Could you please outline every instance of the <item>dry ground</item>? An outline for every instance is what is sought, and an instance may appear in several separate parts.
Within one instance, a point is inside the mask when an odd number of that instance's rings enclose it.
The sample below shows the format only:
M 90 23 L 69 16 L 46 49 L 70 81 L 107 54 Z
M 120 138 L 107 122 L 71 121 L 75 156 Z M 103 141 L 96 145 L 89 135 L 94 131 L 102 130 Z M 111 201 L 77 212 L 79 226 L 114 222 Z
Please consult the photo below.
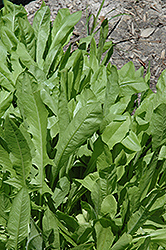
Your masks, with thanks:
M 106 0 L 101 13 L 100 17 L 106 17 L 109 19 L 118 14 L 123 13 L 129 14 L 130 15 L 125 15 L 114 18 L 109 21 L 109 26 L 110 30 L 114 30 L 109 37 L 113 42 L 118 44 L 114 48 L 114 53 L 111 59 L 111 63 L 116 65 L 119 68 L 129 61 L 133 61 L 137 69 L 143 64 L 146 70 L 150 60 L 151 66 L 151 87 L 154 91 L 158 78 L 161 73 L 166 67 L 166 0 L 115 0 L 117 1 Z M 59 9 L 66 7 L 70 9 L 71 13 L 79 10 L 83 11 L 82 19 L 77 26 L 73 37 L 73 41 L 83 36 L 86 36 L 86 16 L 87 12 L 86 8 L 88 5 L 88 12 L 96 14 L 96 13 L 100 6 L 101 1 L 94 0 L 84 1 L 77 0 L 73 1 L 69 0 L 45 0 L 46 4 L 50 7 L 52 21 L 54 20 Z M 30 22 L 32 22 L 35 11 L 41 6 L 41 0 L 37 0 L 25 6 Z

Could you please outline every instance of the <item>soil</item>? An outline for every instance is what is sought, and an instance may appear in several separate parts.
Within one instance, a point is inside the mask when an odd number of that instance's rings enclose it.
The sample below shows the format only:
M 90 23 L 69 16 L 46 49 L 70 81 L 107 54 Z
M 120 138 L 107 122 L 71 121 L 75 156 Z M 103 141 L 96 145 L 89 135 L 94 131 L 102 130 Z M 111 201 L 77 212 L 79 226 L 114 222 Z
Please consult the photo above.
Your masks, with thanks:
M 103 18 L 111 19 L 109 22 L 109 28 L 111 33 L 108 39 L 113 41 L 116 46 L 114 46 L 114 52 L 112 57 L 110 60 L 112 64 L 116 65 L 118 69 L 128 62 L 132 60 L 137 70 L 142 64 L 146 71 L 150 60 L 151 78 L 151 89 L 155 91 L 155 86 L 161 73 L 166 67 L 166 0 L 117 0 L 115 1 L 105 0 L 98 22 L 100 23 Z M 82 9 L 82 17 L 79 23 L 77 24 L 72 37 L 72 42 L 86 36 L 87 35 L 86 24 L 86 15 L 92 13 L 96 15 L 102 1 L 103 0 L 91 0 L 87 1 L 73 0 L 45 0 L 45 4 L 49 6 L 51 13 L 51 21 L 54 21 L 57 13 L 60 8 L 69 8 L 71 13 Z M 42 2 L 41 0 L 35 0 L 24 7 L 28 13 L 29 22 L 32 23 L 35 12 L 39 9 Z M 125 14 L 126 15 L 120 15 L 118 14 Z M 120 16 L 113 17 L 117 15 Z

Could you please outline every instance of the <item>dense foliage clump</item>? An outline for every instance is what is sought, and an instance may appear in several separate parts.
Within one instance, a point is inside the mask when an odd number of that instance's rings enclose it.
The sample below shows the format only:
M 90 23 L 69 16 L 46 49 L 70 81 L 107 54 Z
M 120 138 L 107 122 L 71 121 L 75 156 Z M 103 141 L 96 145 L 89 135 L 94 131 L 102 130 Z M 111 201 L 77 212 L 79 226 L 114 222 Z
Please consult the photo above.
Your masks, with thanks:
M 68 9 L 60 9 L 55 20 L 51 25 L 49 8 L 43 3 L 40 9 L 36 12 L 32 26 L 28 23 L 26 10 L 22 7 L 8 2 L 0 13 L 0 175 L 0 249 L 73 249 L 78 250 L 95 249 L 99 250 L 110 249 L 115 250 L 130 249 L 134 250 L 149 249 L 166 249 L 166 243 L 166 127 L 166 70 L 162 73 L 156 87 L 158 92 L 153 93 L 149 87 L 150 77 L 150 70 L 143 79 L 143 67 L 136 71 L 132 62 L 125 65 L 119 70 L 109 62 L 113 49 L 112 42 L 106 40 L 108 33 L 108 22 L 106 18 L 99 29 L 100 35 L 98 46 L 96 43 L 93 32 L 79 42 L 78 47 L 75 51 L 71 51 L 70 39 L 74 26 L 81 19 L 81 12 L 70 14 Z M 62 49 L 68 44 L 67 50 Z M 138 105 L 137 94 L 140 96 Z

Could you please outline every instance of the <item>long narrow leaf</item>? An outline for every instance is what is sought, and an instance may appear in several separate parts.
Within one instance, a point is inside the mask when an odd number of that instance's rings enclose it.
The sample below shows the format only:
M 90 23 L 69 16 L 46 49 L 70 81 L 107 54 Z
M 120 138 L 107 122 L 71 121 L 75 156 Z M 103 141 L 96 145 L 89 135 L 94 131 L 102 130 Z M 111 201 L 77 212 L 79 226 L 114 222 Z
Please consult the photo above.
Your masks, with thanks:
M 80 146 L 96 131 L 97 131 L 102 120 L 103 114 L 102 116 L 102 111 L 100 103 L 93 103 L 88 105 L 81 108 L 77 113 L 66 129 L 61 140 L 59 142 L 57 148 L 57 153 L 55 159 L 56 169 L 53 170 L 54 174 L 54 179 L 58 173 L 58 172 L 63 165 L 68 159 L 71 154 L 72 153 Z
M 35 32 L 35 35 L 37 39 L 36 48 L 36 60 L 40 68 L 42 68 L 43 62 L 43 56 L 45 49 L 46 44 L 49 36 L 50 30 L 50 9 L 47 7 L 49 6 L 45 6 L 41 8 L 40 8 L 38 12 L 36 12 L 33 23 L 33 28 Z
M 50 163 L 46 150 L 47 123 L 47 119 L 48 113 L 40 97 L 40 91 L 38 90 L 38 86 L 33 76 L 28 73 L 24 72 L 19 76 L 19 77 L 17 81 L 17 90 L 18 102 L 19 106 L 22 111 L 24 117 L 29 127 L 28 131 L 30 132 L 33 138 L 32 138 L 36 151 L 35 157 L 33 159 L 33 163 L 35 164 L 39 171 L 38 178 L 39 183 L 43 189 L 44 187 L 44 167 L 49 163 Z
M 44 70 L 47 74 L 49 71 L 50 67 L 55 59 L 57 54 L 59 50 L 59 48 L 62 48 L 68 39 L 68 38 L 72 31 L 75 24 L 80 20 L 81 16 L 81 12 L 77 12 L 70 15 L 67 15 L 63 22 L 59 27 L 59 28 L 55 34 L 54 34 L 52 42 L 47 55 L 44 65 Z M 56 19 L 55 20 L 56 22 Z
M 26 179 L 29 173 L 31 166 L 31 158 L 30 149 L 27 142 L 25 138 L 19 129 L 12 120 L 7 117 L 5 123 L 5 138 L 8 145 L 9 149 L 11 152 L 11 160 L 13 165 L 21 184 L 24 185 L 26 185 Z
M 19 243 L 25 239 L 28 235 L 28 226 L 30 219 L 30 201 L 27 189 L 24 187 L 23 187 L 16 196 L 13 202 L 9 216 L 9 218 L 7 228 L 9 234 L 9 238 L 7 244 L 7 249 L 18 249 Z

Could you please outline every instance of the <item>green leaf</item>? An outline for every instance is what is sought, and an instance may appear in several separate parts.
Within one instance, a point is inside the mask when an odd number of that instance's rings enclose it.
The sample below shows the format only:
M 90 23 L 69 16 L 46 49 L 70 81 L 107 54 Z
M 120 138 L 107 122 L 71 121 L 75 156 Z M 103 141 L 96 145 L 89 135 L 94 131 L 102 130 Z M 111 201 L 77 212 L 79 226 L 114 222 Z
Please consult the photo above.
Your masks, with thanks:
M 19 75 L 23 70 L 23 68 L 21 64 L 20 65 L 20 60 L 19 55 L 15 52 L 17 51 L 12 51 L 12 53 L 10 59 L 12 66 L 12 76 L 14 84 L 15 84 L 16 80 Z
M 43 6 L 45 7 L 41 7 L 36 13 L 34 17 L 33 24 L 33 28 L 35 32 L 36 40 L 37 38 L 36 47 L 36 59 L 37 63 L 42 70 L 43 66 L 43 56 L 50 31 L 50 10 L 48 6 Z
M 151 129 L 153 137 L 152 138 L 153 149 L 155 150 L 158 147 L 165 143 L 166 137 L 166 113 L 165 115 L 166 104 L 164 103 L 162 103 L 153 111 L 151 123 Z
M 53 199 L 55 203 L 54 204 L 55 208 L 59 208 L 57 207 L 62 203 L 69 192 L 70 188 L 70 183 L 67 178 L 68 177 L 63 176 L 65 177 L 63 177 L 59 180 L 57 185 L 59 186 L 55 188 L 54 193 L 52 197 L 52 199 Z
M 143 77 L 138 77 L 138 75 L 136 71 L 135 73 L 135 68 L 133 62 L 130 62 L 126 64 L 119 70 L 118 69 L 119 79 L 119 83 L 122 95 L 130 95 L 141 92 L 145 91 L 149 88 L 147 83 L 145 81 Z
M 86 244 L 81 244 L 78 246 L 71 249 L 73 250 L 87 250 L 91 249 L 94 245 L 94 243 L 88 243 Z
M 107 115 L 109 112 L 110 107 L 114 104 L 119 93 L 120 87 L 119 89 L 118 76 L 117 68 L 114 66 L 113 65 L 110 69 L 109 74 L 107 78 L 107 82 L 105 95 L 104 110 L 104 115 Z
M 165 238 L 166 233 L 166 229 L 165 228 L 163 229 L 158 229 L 154 231 L 150 232 L 151 241 L 163 247 L 164 248 L 166 248 L 166 236 Z
M 161 148 L 159 155 L 159 160 L 161 160 L 166 159 L 166 147 L 164 144 Z
M 4 65 L 4 63 L 7 67 L 7 63 L 5 62 L 7 57 L 7 49 L 4 44 L 3 44 L 1 40 L 0 41 L 0 45 L 1 57 L 2 65 Z
M 15 172 L 12 166 L 12 163 L 9 157 L 9 153 L 0 145 L 0 165 L 3 166 L 2 172 L 10 171 L 9 172 L 13 175 L 11 176 L 15 176 Z
M 68 104 L 66 92 L 64 88 L 62 87 L 61 86 L 60 96 L 59 94 L 58 103 L 58 113 L 59 123 L 60 133 L 60 137 L 62 136 L 70 122 L 69 112 L 68 108 Z M 61 83 L 63 79 L 62 78 L 61 76 Z
M 98 162 L 99 157 L 105 149 L 106 147 L 106 152 L 108 147 L 109 146 L 105 145 L 105 144 L 101 139 L 101 137 L 98 137 L 98 138 L 94 143 L 93 145 L 94 149 L 91 157 L 89 162 L 88 163 L 88 167 L 85 172 L 84 176 L 85 176 L 89 173 L 93 172 L 96 167 L 96 163 Z
M 95 207 L 95 212 L 97 216 L 99 215 L 101 210 L 101 206 L 103 199 L 106 196 L 104 195 L 103 194 L 101 189 L 100 180 L 97 180 L 92 187 L 91 196 L 93 202 Z
M 80 183 L 87 189 L 92 192 L 93 188 L 93 186 L 98 178 L 99 178 L 99 176 L 97 172 L 92 172 L 94 173 L 91 173 L 84 178 L 83 180 L 79 179 L 75 179 L 76 181 Z
M 40 90 L 38 90 L 38 86 L 36 82 L 36 81 L 32 75 L 26 72 L 24 72 L 18 77 L 16 86 L 17 88 L 17 92 L 16 92 L 18 99 L 18 104 L 20 109 L 21 109 L 23 116 L 26 121 L 28 125 L 28 131 L 32 136 L 32 140 L 34 144 L 35 148 L 35 156 L 32 161 L 36 166 L 38 169 L 39 173 L 37 177 L 38 183 L 41 187 L 41 193 L 43 188 L 44 191 L 44 186 L 46 185 L 44 181 L 45 178 L 44 173 L 44 167 L 51 162 L 48 157 L 46 149 L 47 124 L 47 119 L 48 113 L 40 97 Z
M 44 214 L 43 221 L 42 219 L 43 229 L 44 233 L 46 234 L 51 230 L 53 230 L 53 236 L 52 245 L 56 250 L 60 250 L 60 241 L 59 232 L 58 228 L 57 221 L 55 218 L 55 216 L 49 209 L 48 207 Z
M 101 206 L 101 213 L 103 213 L 105 215 L 109 214 L 109 216 L 113 219 L 115 215 L 117 212 L 117 204 L 116 200 L 112 194 L 108 195 L 103 199 Z
M 123 250 L 127 249 L 128 245 L 130 244 L 132 240 L 132 236 L 129 234 L 124 233 L 119 239 L 110 249 L 113 250 Z
M 55 115 L 57 116 L 58 112 L 58 99 L 55 97 L 57 97 L 54 93 L 54 91 L 51 95 L 47 90 L 43 89 L 41 89 L 40 94 L 41 98 L 44 103 L 45 104 L 49 107 L 54 114 Z
M 53 169 L 54 177 L 55 178 L 58 172 L 63 165 L 69 158 L 70 154 L 75 152 L 75 150 L 79 147 L 98 129 L 100 124 L 102 120 L 102 112 L 101 105 L 98 103 L 93 103 L 80 108 L 79 110 L 70 123 L 66 129 L 66 130 L 58 143 L 57 149 L 57 153 L 55 159 L 56 169 Z
M 166 87 L 166 68 L 161 74 L 159 78 L 156 86 L 157 92 L 163 93 L 164 91 L 165 93 Z
M 122 141 L 126 134 L 129 130 L 130 122 L 130 117 L 128 116 L 123 116 L 123 120 L 115 121 L 112 122 L 107 126 L 102 135 L 102 140 L 108 145 L 111 150 L 115 144 Z
M 104 58 L 105 59 L 103 59 L 101 64 L 106 66 L 110 59 L 113 53 L 113 45 L 112 41 L 107 42 L 109 43 L 108 46 L 109 44 L 109 48 Z M 105 49 L 107 49 L 107 45 L 106 47 L 104 45 L 103 52 L 104 54 Z
M 139 151 L 141 150 L 141 146 L 137 136 L 136 135 L 133 131 L 130 131 L 128 136 L 123 139 L 121 143 L 127 148 L 132 151 Z
M 19 42 L 19 41 L 13 32 L 7 27 L 1 27 L 0 33 L 1 37 L 1 39 L 3 43 L 9 52 L 11 52 L 12 48 L 14 50 L 16 50 L 17 46 L 17 45 Z
M 52 34 L 53 32 L 53 39 L 50 50 L 54 47 L 60 43 L 61 43 L 62 47 L 64 44 L 64 42 L 66 42 L 68 37 L 69 31 L 71 34 L 71 30 L 78 21 L 80 20 L 82 13 L 81 11 L 76 12 L 70 15 L 69 14 L 65 15 L 64 14 L 65 11 L 65 14 L 70 11 L 67 10 L 60 10 L 60 15 L 62 16 L 60 22 L 59 15 L 56 16 L 58 17 L 54 20 L 53 29 Z M 57 20 L 58 22 L 59 28 L 57 25 Z
M 88 218 L 89 220 L 93 220 L 96 219 L 96 215 L 94 210 L 92 206 L 88 203 L 84 201 L 81 201 L 81 205 L 82 209 L 86 210 L 88 214 Z
M 32 158 L 31 159 L 30 149 L 27 142 L 25 138 L 18 127 L 15 124 L 12 120 L 7 117 L 5 123 L 5 138 L 8 145 L 9 149 L 11 153 L 11 157 L 10 158 L 12 162 L 13 166 L 13 167 L 16 171 L 17 176 L 19 180 L 22 185 L 26 185 L 26 179 L 28 176 L 30 171 Z
M 0 217 L 4 218 L 7 222 L 9 217 L 7 212 L 6 212 L 9 208 L 10 210 L 11 205 L 10 201 L 8 197 L 6 197 L 5 193 L 0 193 L 0 205 L 1 203 L 0 210 Z
M 73 64 L 73 72 L 74 76 L 73 83 L 73 87 L 72 91 L 73 90 L 77 91 L 75 92 L 78 93 L 81 78 L 83 67 L 83 56 L 82 51 L 79 51 L 79 52 L 76 57 Z
M 9 92 L 5 91 L 1 91 L 0 94 L 0 117 L 2 117 L 2 116 L 6 111 L 9 107 L 10 106 L 13 99 L 13 94 Z
M 136 233 L 139 228 L 143 226 L 144 222 L 148 219 L 149 213 L 148 209 L 144 208 L 145 207 L 140 207 L 140 209 L 133 214 L 132 215 L 130 218 L 130 219 L 127 226 L 128 226 L 128 232 L 132 235 Z
M 9 217 L 7 228 L 9 234 L 9 238 L 7 244 L 7 248 L 10 249 L 18 249 L 19 243 L 23 241 L 28 235 L 28 227 L 30 219 L 30 201 L 27 189 L 24 187 L 23 187 L 16 196 L 13 201 Z
M 77 221 L 74 217 L 60 211 L 58 211 L 57 210 L 56 215 L 59 220 L 59 221 L 63 222 L 64 226 L 68 229 L 69 233 L 70 231 L 74 233 L 76 229 L 77 229 L 79 225 Z
M 36 66 L 36 63 L 28 52 L 25 45 L 23 43 L 19 43 L 17 47 L 17 48 L 16 52 L 21 61 L 21 62 L 24 66 L 22 67 L 27 67 L 28 69 L 32 66 Z
M 101 67 L 97 70 L 96 70 L 91 79 L 91 83 L 90 81 L 92 91 L 93 91 L 96 96 L 99 102 L 100 100 L 103 103 L 105 99 L 105 92 L 107 80 L 106 67 L 104 66 L 99 66 Z
M 103 53 L 104 44 L 106 40 L 108 33 L 108 27 L 109 29 L 108 25 L 108 21 L 106 18 L 102 23 L 100 29 L 100 34 L 98 47 L 97 52 L 97 57 L 99 62 L 101 61 L 101 57 Z
M 49 49 L 48 53 L 45 60 L 44 67 L 44 71 L 47 75 L 49 72 L 50 67 L 55 59 L 57 54 L 60 48 L 61 49 L 66 44 L 75 24 L 80 20 L 81 16 L 81 11 L 68 15 L 64 18 L 63 17 L 62 23 L 61 21 L 59 26 L 59 23 L 59 19 L 58 22 L 59 28 L 58 26 L 58 30 L 56 27 L 56 32 L 54 31 L 54 27 L 52 32 L 53 33 L 52 42 Z M 56 23 L 56 18 L 54 22 Z M 52 25 L 54 26 L 54 24 Z
M 33 59 L 34 61 L 35 59 L 35 53 L 36 39 L 33 28 L 32 27 L 28 20 L 26 20 L 23 18 L 19 18 L 20 33 L 21 41 L 25 46 L 28 52 Z
M 12 74 L 9 70 L 5 64 L 0 62 L 0 86 L 5 88 L 6 89 L 11 92 L 13 92 L 15 88 L 14 87 L 14 82 Z
M 33 220 L 31 218 L 30 229 L 30 234 L 29 234 L 26 246 L 26 250 L 36 250 L 40 249 L 38 250 L 42 249 L 43 240 L 42 238 L 42 234 L 41 236 L 40 231 L 37 230 L 37 226 Z
M 90 49 L 90 58 L 89 60 L 90 66 L 93 70 L 94 72 L 98 69 L 99 65 L 99 63 L 97 59 L 97 50 L 96 43 L 94 37 L 92 37 Z
M 97 239 L 97 249 L 107 250 L 112 245 L 114 238 L 114 236 L 111 230 L 111 227 L 107 227 L 105 228 L 101 225 L 99 221 L 95 224 L 96 237 Z
M 65 18 L 68 17 L 69 19 L 70 13 L 70 12 L 68 8 L 61 8 L 63 9 L 59 9 L 59 10 L 54 21 L 53 25 L 52 36 L 53 34 L 53 38 L 59 30 L 63 23 L 65 23 Z
M 151 239 L 150 241 L 150 237 L 147 237 L 141 245 L 139 246 L 138 250 L 143 250 L 148 249 Z M 143 240 L 143 237 L 142 238 Z M 141 240 L 141 242 L 142 242 L 142 241 Z
M 27 19 L 27 13 L 22 5 L 18 6 L 19 5 L 14 4 L 10 1 L 4 1 L 5 8 L 6 10 L 6 14 L 5 12 L 2 18 L 5 27 L 6 25 L 13 33 L 16 32 L 17 34 L 18 30 L 18 21 L 19 17 L 23 17 L 21 18 Z M 3 2 L 2 0 L 1 2 Z

